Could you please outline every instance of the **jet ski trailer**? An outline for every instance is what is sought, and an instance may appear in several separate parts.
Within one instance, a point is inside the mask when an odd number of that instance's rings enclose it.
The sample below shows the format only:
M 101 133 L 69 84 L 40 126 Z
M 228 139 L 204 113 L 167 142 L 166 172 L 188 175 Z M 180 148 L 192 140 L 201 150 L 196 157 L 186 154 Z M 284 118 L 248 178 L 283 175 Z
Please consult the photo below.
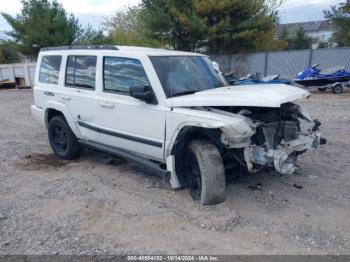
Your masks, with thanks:
M 317 86 L 320 91 L 324 91 L 331 87 L 333 93 L 338 94 L 342 93 L 345 87 L 350 85 L 350 72 L 347 72 L 343 66 L 339 67 L 332 68 L 324 70 L 320 70 L 318 67 L 318 63 L 309 68 L 305 68 L 302 72 L 298 73 L 298 75 L 294 82 L 301 85 L 305 87 Z

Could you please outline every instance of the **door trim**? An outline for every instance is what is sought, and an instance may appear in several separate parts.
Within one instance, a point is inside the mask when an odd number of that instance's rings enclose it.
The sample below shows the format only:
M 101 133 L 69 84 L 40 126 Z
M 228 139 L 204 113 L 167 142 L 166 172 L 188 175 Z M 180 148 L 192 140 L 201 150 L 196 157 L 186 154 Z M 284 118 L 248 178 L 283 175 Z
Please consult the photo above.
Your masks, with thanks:
M 125 139 L 136 142 L 145 144 L 156 147 L 161 148 L 163 147 L 163 143 L 161 142 L 156 141 L 138 137 L 114 131 L 109 130 L 99 127 L 95 126 L 83 121 L 78 120 L 77 122 L 79 126 L 84 127 L 91 130 L 104 134 L 120 138 Z

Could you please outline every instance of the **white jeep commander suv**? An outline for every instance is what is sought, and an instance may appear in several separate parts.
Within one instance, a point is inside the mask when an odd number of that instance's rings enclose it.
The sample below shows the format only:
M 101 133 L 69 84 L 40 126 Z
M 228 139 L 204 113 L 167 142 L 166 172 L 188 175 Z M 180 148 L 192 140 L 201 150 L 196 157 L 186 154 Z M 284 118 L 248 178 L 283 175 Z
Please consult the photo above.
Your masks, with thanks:
M 317 148 L 325 141 L 318 132 L 319 122 L 313 119 L 293 101 L 311 96 L 308 92 L 292 86 L 275 84 L 243 86 L 229 86 L 217 66 L 206 56 L 200 54 L 149 48 L 116 46 L 68 46 L 41 49 L 38 59 L 34 91 L 35 104 L 31 108 L 33 116 L 48 129 L 49 140 L 54 153 L 59 157 L 65 159 L 77 158 L 85 145 L 135 161 L 154 173 L 168 178 L 173 188 L 188 187 L 192 197 L 199 200 L 202 204 L 215 204 L 225 200 L 225 176 L 237 174 L 237 172 L 254 172 L 266 167 L 274 168 L 281 174 L 292 174 L 296 168 L 295 163 L 297 156 L 311 148 Z

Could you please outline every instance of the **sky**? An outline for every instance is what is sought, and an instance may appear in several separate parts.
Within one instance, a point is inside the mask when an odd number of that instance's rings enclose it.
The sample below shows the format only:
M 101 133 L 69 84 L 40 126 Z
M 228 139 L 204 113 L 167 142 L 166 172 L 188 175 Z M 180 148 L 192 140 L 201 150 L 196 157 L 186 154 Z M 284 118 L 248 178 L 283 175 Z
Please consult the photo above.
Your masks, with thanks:
M 320 20 L 324 20 L 323 10 L 327 10 L 332 5 L 336 5 L 345 1 L 337 0 L 285 0 L 279 10 L 281 19 L 281 23 L 285 23 L 302 22 Z
M 140 2 L 140 0 L 59 0 L 59 1 L 67 11 L 73 13 L 79 20 L 81 24 L 85 25 L 89 24 L 94 27 L 98 27 L 104 19 L 106 17 L 112 14 L 119 9 L 134 5 Z M 307 21 L 320 20 L 324 19 L 322 11 L 329 8 L 332 5 L 334 5 L 344 1 L 338 0 L 283 0 L 283 3 L 279 10 L 281 18 L 281 23 L 302 22 Z M 14 15 L 18 13 L 21 7 L 20 0 L 0 0 L 0 12 L 5 12 Z M 0 15 L 0 33 L 11 29 L 4 19 Z

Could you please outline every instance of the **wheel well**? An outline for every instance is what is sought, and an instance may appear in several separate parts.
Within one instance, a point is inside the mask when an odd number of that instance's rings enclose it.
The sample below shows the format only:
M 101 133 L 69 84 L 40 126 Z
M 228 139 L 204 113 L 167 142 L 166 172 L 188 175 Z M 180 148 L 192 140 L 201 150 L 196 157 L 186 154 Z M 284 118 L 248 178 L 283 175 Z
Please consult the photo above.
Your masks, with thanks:
M 198 139 L 207 139 L 211 141 L 218 149 L 221 154 L 225 148 L 221 142 L 221 130 L 217 129 L 213 129 L 198 127 L 185 127 L 180 131 L 173 148 L 171 154 L 175 156 L 175 171 L 180 183 L 183 187 L 188 185 L 188 179 L 185 174 L 184 167 L 185 160 L 184 157 L 186 150 L 186 146 L 190 141 Z
M 51 109 L 47 109 L 46 118 L 47 126 L 48 124 L 52 118 L 56 116 L 60 116 L 60 115 L 64 117 L 63 113 L 62 112 L 55 109 L 49 108 Z

